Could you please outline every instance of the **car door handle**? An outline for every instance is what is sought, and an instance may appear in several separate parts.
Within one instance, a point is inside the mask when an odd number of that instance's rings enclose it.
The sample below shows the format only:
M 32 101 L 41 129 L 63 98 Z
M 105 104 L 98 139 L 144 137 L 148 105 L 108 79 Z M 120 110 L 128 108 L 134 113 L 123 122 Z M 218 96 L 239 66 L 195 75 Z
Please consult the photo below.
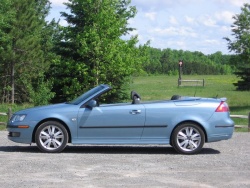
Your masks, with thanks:
M 130 114 L 134 115 L 142 113 L 141 112 L 141 110 L 133 110 L 129 112 L 131 113 Z

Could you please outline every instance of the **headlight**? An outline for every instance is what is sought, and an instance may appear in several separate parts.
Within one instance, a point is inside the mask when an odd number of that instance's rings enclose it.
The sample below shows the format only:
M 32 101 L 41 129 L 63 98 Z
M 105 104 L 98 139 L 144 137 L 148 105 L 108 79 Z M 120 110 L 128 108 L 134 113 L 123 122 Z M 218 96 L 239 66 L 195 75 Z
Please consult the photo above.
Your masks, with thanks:
M 11 121 L 12 122 L 20 122 L 24 120 L 26 116 L 26 114 L 16 114 L 12 116 Z

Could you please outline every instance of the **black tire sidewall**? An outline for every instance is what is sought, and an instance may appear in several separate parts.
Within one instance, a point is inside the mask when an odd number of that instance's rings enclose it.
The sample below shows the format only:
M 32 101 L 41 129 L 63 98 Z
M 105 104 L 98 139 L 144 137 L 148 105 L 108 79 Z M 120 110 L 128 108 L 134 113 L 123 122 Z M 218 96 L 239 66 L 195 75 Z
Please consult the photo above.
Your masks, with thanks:
M 176 128 L 173 132 L 172 139 L 171 141 L 172 145 L 177 152 L 183 154 L 196 154 L 200 152 L 205 142 L 205 136 L 204 132 L 201 127 L 194 123 L 183 123 L 181 124 L 177 127 Z M 201 141 L 199 146 L 194 150 L 190 151 L 186 151 L 180 148 L 177 142 L 177 136 L 179 131 L 185 127 L 191 127 L 197 130 L 199 133 L 201 137 Z
M 68 133 L 65 127 L 60 123 L 56 121 L 49 121 L 42 123 L 38 128 L 36 131 L 35 136 L 35 141 L 37 145 L 37 146 L 42 152 L 51 153 L 57 153 L 62 151 L 66 146 L 68 142 Z M 47 126 L 48 126 L 51 125 L 58 127 L 62 131 L 64 135 L 64 139 L 62 144 L 61 145 L 61 146 L 54 150 L 50 150 L 45 148 L 41 145 L 39 137 L 41 130 Z

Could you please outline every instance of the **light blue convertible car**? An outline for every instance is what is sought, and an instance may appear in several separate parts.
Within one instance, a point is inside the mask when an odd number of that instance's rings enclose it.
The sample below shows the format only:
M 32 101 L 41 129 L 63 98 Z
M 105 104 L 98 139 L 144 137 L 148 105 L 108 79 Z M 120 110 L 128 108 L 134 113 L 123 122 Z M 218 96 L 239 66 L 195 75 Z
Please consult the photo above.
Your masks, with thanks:
M 60 152 L 65 148 L 68 143 L 77 144 L 106 144 L 104 145 L 124 144 L 128 145 L 137 144 L 169 144 L 173 146 L 177 152 L 184 154 L 196 154 L 201 150 L 205 142 L 212 142 L 229 139 L 231 138 L 234 130 L 234 122 L 230 119 L 228 106 L 225 98 L 220 99 L 216 98 L 182 97 L 175 94 L 170 100 L 154 101 L 141 101 L 139 94 L 135 92 L 131 92 L 131 102 L 127 103 L 107 104 L 99 104 L 99 99 L 112 88 L 107 85 L 100 85 L 85 93 L 71 102 L 31 108 L 19 111 L 14 114 L 8 123 L 7 128 L 9 132 L 8 137 L 11 141 L 22 143 L 36 143 L 38 147 L 41 151 L 51 153 Z

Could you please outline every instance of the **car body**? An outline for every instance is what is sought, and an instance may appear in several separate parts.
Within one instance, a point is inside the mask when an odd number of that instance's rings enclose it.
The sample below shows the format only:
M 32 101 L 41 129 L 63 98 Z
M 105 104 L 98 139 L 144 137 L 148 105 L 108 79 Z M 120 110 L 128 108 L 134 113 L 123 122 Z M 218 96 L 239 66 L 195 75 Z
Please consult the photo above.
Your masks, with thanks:
M 22 143 L 36 143 L 38 147 L 41 151 L 51 153 L 60 152 L 65 148 L 68 143 L 77 144 L 125 144 L 129 145 L 134 144 L 171 144 L 179 153 L 186 154 L 196 154 L 201 150 L 205 142 L 212 142 L 229 139 L 231 138 L 234 130 L 234 123 L 230 118 L 228 105 L 225 98 L 220 99 L 216 98 L 184 97 L 174 95 L 170 100 L 152 101 L 141 101 L 139 94 L 133 91 L 131 94 L 132 101 L 127 103 L 101 104 L 98 102 L 102 95 L 111 90 L 110 86 L 102 84 L 90 90 L 71 102 L 50 105 L 31 108 L 19 111 L 13 114 L 7 126 L 9 132 L 8 137 L 11 141 Z

